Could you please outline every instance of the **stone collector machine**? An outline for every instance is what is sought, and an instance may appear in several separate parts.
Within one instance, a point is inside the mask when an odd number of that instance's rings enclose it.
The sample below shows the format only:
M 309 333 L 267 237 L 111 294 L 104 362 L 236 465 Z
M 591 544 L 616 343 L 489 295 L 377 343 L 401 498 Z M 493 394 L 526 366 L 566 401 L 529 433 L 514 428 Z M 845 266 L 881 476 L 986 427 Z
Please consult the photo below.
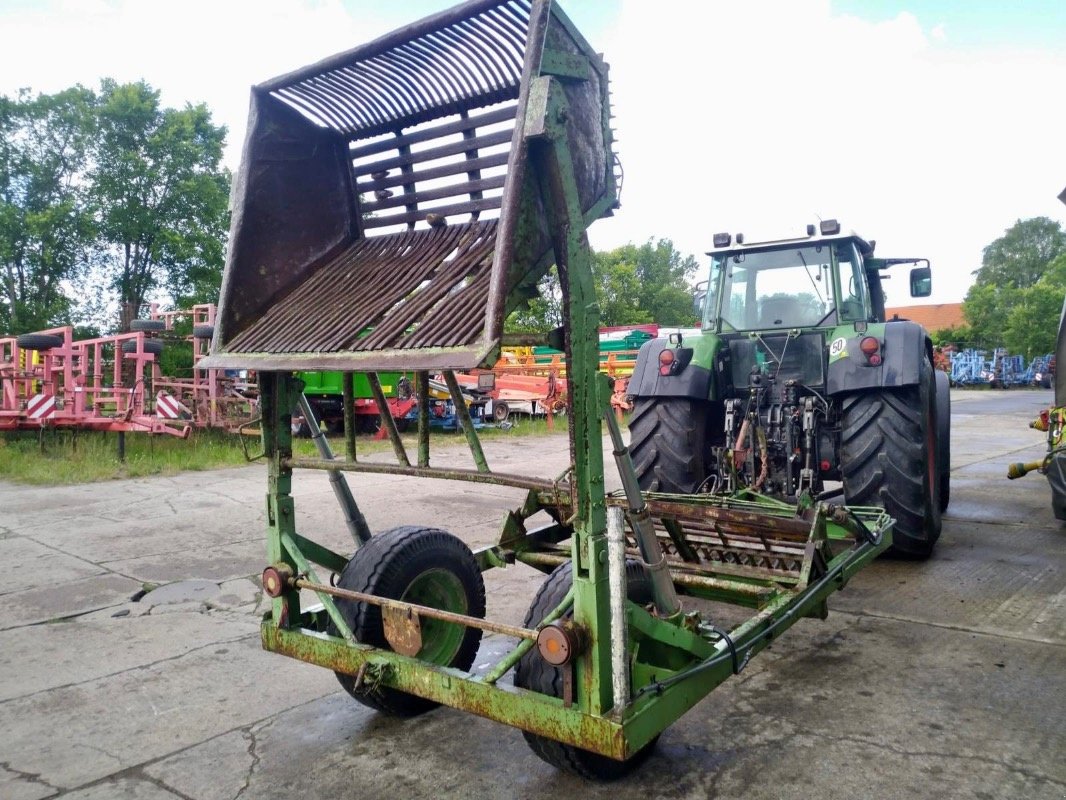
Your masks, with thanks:
M 558 7 L 546 0 L 475 0 L 254 88 L 243 161 L 237 177 L 229 253 L 208 368 L 257 370 L 260 382 L 264 458 L 268 466 L 266 590 L 274 604 L 261 629 L 265 648 L 332 669 L 354 698 L 387 714 L 415 715 L 442 703 L 521 728 L 538 757 L 589 778 L 616 778 L 641 761 L 662 731 L 798 619 L 827 614 L 826 597 L 891 544 L 892 519 L 879 508 L 844 508 L 807 494 L 790 503 L 741 489 L 729 495 L 642 493 L 610 406 L 611 385 L 598 372 L 597 312 L 585 229 L 617 206 L 607 67 Z M 289 416 L 306 407 L 295 372 L 320 369 L 367 373 L 373 390 L 377 370 L 415 372 L 418 393 L 426 392 L 428 373 L 440 371 L 458 398 L 455 371 L 490 365 L 500 353 L 505 316 L 533 295 L 538 279 L 555 263 L 564 298 L 571 468 L 556 478 L 492 472 L 471 424 L 464 425 L 475 468 L 431 467 L 428 418 L 421 416 L 414 464 L 392 428 L 397 464 L 358 461 L 351 419 L 346 420 L 347 453 L 337 459 L 320 440 L 321 459 L 293 457 Z M 497 543 L 473 552 L 456 536 L 428 524 L 371 533 L 342 474 L 384 473 L 511 486 L 526 491 L 526 501 L 505 515 Z M 351 557 L 316 543 L 298 521 L 291 487 L 298 473 L 328 470 L 356 549 Z M 483 572 L 520 560 L 547 574 L 521 627 L 486 619 Z M 683 595 L 751 610 L 739 624 L 724 625 L 681 601 Z M 473 668 L 483 632 L 511 636 L 517 643 L 502 659 Z M 624 490 L 605 492 L 602 427 L 607 424 Z M 317 593 L 318 605 L 301 606 L 301 590 Z

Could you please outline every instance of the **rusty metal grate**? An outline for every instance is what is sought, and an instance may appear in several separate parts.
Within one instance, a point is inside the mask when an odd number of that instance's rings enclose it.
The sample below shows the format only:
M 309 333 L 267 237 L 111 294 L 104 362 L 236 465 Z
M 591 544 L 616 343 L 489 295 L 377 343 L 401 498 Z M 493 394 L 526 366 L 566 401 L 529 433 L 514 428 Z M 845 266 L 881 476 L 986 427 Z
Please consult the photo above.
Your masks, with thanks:
M 317 124 L 350 136 L 367 137 L 397 130 L 399 121 L 406 127 L 473 108 L 518 98 L 531 11 L 529 0 L 490 0 L 459 6 L 353 50 L 262 85 L 264 89 Z
M 484 333 L 490 274 L 496 238 L 496 220 L 425 229 L 359 240 L 318 268 L 308 280 L 271 307 L 262 317 L 235 338 L 226 348 L 228 353 L 327 353 L 474 345 Z

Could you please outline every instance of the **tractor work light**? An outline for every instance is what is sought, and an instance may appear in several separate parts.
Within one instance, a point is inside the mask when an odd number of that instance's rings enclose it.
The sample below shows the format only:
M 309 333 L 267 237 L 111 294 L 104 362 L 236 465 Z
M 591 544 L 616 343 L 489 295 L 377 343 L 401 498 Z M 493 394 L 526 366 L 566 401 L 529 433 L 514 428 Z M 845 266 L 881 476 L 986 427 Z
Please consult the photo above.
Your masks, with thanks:
M 807 236 L 814 236 L 816 232 L 816 226 L 812 224 L 807 224 L 806 228 L 806 232 Z
M 838 221 L 834 219 L 820 221 L 819 227 L 821 235 L 835 235 L 839 234 L 841 229 Z
M 731 242 L 731 234 L 727 232 L 723 233 L 715 233 L 713 236 L 713 247 L 728 247 Z

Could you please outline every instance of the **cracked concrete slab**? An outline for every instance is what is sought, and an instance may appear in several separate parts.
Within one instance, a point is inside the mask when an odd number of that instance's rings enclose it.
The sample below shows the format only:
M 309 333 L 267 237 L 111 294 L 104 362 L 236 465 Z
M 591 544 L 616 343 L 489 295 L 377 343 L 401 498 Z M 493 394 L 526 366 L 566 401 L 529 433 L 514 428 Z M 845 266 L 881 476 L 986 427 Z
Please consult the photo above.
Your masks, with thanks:
M 254 618 L 235 620 L 229 616 L 205 614 L 190 614 L 166 618 L 153 616 L 92 619 L 82 618 L 68 622 L 0 632 L 0 720 L 5 717 L 4 704 L 12 699 L 62 687 L 90 682 L 107 676 L 140 669 L 216 643 L 255 637 L 259 628 Z
M 201 646 L 179 655 L 104 677 L 0 703 L 0 728 L 19 733 L 5 742 L 5 758 L 14 769 L 39 774 L 52 785 L 80 786 L 183 749 L 230 730 L 253 723 L 334 690 L 336 683 L 333 675 L 262 651 L 257 636 L 247 635 L 238 640 Z
M 152 781 L 130 777 L 125 777 L 105 781 L 93 786 L 67 794 L 61 795 L 68 800 L 181 800 L 180 796 L 168 790 L 164 787 Z
M 4 606 L 5 614 L 0 620 L 0 630 L 69 617 L 123 604 L 142 587 L 140 583 L 120 575 L 103 574 L 14 593 L 5 598 Z

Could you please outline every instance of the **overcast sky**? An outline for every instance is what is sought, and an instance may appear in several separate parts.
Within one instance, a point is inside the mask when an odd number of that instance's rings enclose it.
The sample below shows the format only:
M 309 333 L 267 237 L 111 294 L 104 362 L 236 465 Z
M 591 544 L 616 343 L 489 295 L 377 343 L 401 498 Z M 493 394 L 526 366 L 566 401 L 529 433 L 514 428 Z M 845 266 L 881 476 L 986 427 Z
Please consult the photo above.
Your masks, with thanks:
M 625 180 L 620 213 L 595 225 L 589 235 L 598 249 L 663 237 L 702 261 L 714 231 L 745 232 L 749 240 L 799 232 L 807 222 L 832 217 L 878 243 L 879 256 L 928 256 L 934 265 L 934 303 L 962 300 L 986 245 L 1018 219 L 1044 214 L 1066 225 L 1066 208 L 1055 197 L 1066 185 L 1066 2 L 981 0 L 789 0 L 785 2 L 715 2 L 692 0 L 572 0 L 560 4 L 611 65 L 614 107 Z M 79 82 L 94 87 L 101 77 L 146 81 L 162 92 L 164 103 L 205 102 L 230 132 L 226 164 L 236 170 L 245 127 L 249 86 L 362 42 L 452 4 L 446 0 L 181 0 L 0 0 L 0 94 L 25 87 L 50 93 Z M 890 304 L 908 303 L 903 275 L 888 287 Z

